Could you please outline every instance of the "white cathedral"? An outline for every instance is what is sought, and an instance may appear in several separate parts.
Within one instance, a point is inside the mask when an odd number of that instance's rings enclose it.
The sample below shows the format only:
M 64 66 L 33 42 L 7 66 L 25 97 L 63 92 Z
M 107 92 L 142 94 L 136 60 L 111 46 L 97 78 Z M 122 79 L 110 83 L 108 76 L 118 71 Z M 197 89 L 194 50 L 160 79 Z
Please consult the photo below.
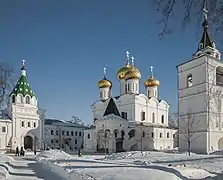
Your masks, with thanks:
M 92 104 L 93 119 L 93 123 L 92 127 L 84 131 L 84 151 L 93 152 L 107 151 L 108 153 L 135 150 L 156 150 L 173 149 L 177 144 L 177 138 L 176 134 L 177 130 L 170 127 L 168 123 L 169 105 L 165 100 L 160 100 L 158 95 L 159 81 L 155 79 L 155 78 L 151 67 L 151 76 L 145 82 L 145 93 L 140 93 L 140 84 L 141 74 L 134 64 L 134 59 L 132 56 L 132 64 L 129 63 L 129 53 L 127 50 L 126 55 L 126 65 L 116 73 L 120 83 L 120 95 L 115 97 L 111 97 L 112 82 L 107 79 L 106 69 L 104 69 L 104 78 L 98 82 L 98 84 L 100 95 L 100 99 Z
M 223 106 L 222 102 L 223 94 L 223 63 L 221 60 L 221 55 L 214 42 L 211 38 L 208 31 L 208 27 L 207 10 L 205 10 L 205 19 L 203 23 L 203 34 L 196 52 L 193 56 L 192 59 L 177 66 L 178 80 L 178 101 L 179 123 L 179 150 L 187 150 L 188 146 L 187 140 L 190 139 L 190 147 L 193 152 L 204 153 L 209 153 L 218 150 L 223 149 Z M 190 134 L 188 139 L 188 133 Z

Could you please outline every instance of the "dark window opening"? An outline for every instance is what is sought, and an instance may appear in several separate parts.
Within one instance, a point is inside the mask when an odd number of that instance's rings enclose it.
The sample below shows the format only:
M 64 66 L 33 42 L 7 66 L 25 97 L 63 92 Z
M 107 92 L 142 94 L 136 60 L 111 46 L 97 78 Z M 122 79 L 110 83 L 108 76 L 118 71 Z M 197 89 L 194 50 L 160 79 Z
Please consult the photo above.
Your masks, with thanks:
M 12 103 L 15 103 L 15 95 L 12 95 Z
M 5 133 L 6 131 L 6 127 L 4 125 L 2 128 L 2 132 Z
M 145 112 L 143 110 L 141 113 L 141 121 L 144 121 L 145 119 Z
M 167 133 L 167 138 L 169 138 L 169 133 Z
M 161 118 L 161 123 L 164 123 L 164 115 L 162 115 Z

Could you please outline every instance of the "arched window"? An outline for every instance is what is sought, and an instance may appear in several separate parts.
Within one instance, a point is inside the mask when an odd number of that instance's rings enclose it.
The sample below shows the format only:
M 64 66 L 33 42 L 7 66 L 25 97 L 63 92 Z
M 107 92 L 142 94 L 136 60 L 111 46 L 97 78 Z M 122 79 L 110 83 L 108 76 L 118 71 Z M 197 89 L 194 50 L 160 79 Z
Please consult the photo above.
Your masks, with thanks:
M 133 138 L 134 136 L 135 138 L 135 130 L 133 129 L 129 131 L 128 136 L 129 134 L 129 139 Z
M 125 93 L 127 93 L 127 84 L 125 84 Z
M 164 123 L 164 115 L 162 115 L 161 118 L 161 123 Z
M 100 91 L 100 98 L 104 97 L 103 96 L 102 91 Z
M 15 103 L 15 95 L 12 95 L 12 103 Z
M 141 121 L 144 121 L 145 119 L 145 113 L 142 109 L 141 114 Z
M 18 103 L 23 103 L 23 97 L 20 93 L 17 98 L 18 98 Z
M 130 91 L 130 84 L 128 84 L 128 91 Z
M 151 138 L 154 138 L 154 132 L 151 132 Z
M 30 97 L 28 96 L 26 96 L 25 101 L 27 104 L 30 104 Z
M 148 90 L 147 93 L 148 97 L 150 97 L 150 90 Z
M 155 123 L 155 113 L 152 113 L 152 122 Z
M 162 133 L 160 133 L 160 138 L 162 138 Z
M 167 134 L 167 138 L 169 138 L 169 131 Z
M 192 74 L 189 74 L 187 77 L 187 87 L 191 87 L 192 85 Z
M 220 67 L 220 66 L 216 68 L 216 85 L 219 86 L 223 86 L 223 67 Z
M 116 139 L 118 136 L 118 130 L 116 130 L 118 129 L 114 130 L 114 135 Z
M 54 132 L 55 131 L 51 130 L 51 135 L 54 135 Z

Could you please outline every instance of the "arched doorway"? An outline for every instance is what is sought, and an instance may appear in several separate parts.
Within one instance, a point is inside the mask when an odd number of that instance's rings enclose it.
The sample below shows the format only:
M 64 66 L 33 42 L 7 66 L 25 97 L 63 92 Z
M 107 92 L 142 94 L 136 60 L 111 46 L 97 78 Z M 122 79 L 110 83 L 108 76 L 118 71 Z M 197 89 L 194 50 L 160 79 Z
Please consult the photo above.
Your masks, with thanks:
M 223 138 L 220 138 L 218 142 L 218 147 L 219 149 L 223 149 Z
M 30 136 L 25 136 L 24 139 L 24 149 L 31 149 L 32 151 L 33 147 L 33 138 Z

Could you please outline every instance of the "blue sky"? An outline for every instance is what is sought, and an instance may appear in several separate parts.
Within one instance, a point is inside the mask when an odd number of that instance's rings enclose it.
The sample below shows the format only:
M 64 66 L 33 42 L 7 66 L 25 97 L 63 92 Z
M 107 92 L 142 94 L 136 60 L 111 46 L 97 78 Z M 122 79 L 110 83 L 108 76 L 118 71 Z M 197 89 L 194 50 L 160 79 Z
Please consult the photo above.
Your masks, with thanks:
M 178 28 L 175 33 L 161 41 L 159 40 L 157 35 L 162 27 L 156 23 L 159 19 L 159 15 L 147 0 L 141 0 L 140 3 L 134 0 L 115 0 L 111 1 L 99 0 L 92 1 L 88 0 L 69 0 L 63 1 L 55 0 L 51 1 L 41 0 L 22 0 L 18 1 L 14 0 L 3 0 L 0 4 L 0 61 L 9 62 L 15 69 L 15 77 L 16 81 L 20 74 L 21 60 L 25 58 L 26 62 L 28 79 L 33 89 L 37 94 L 41 108 L 47 109 L 47 117 L 69 120 L 73 114 L 77 116 L 88 123 L 92 122 L 91 104 L 99 98 L 99 92 L 97 86 L 97 81 L 103 77 L 103 66 L 107 67 L 108 78 L 113 82 L 112 95 L 119 95 L 119 83 L 116 77 L 116 73 L 119 68 L 124 65 L 125 51 L 128 50 L 135 58 L 135 64 L 140 70 L 142 75 L 141 84 L 141 91 L 144 91 L 143 83 L 150 74 L 148 69 L 150 65 L 154 66 L 154 72 L 155 76 L 160 82 L 160 98 L 168 101 L 172 107 L 172 111 L 176 111 L 177 101 L 177 80 L 176 65 L 190 59 L 193 53 L 196 51 L 198 42 L 200 40 L 202 29 L 189 28 L 183 31 Z M 180 23 L 170 22 L 176 26 L 180 26 Z

